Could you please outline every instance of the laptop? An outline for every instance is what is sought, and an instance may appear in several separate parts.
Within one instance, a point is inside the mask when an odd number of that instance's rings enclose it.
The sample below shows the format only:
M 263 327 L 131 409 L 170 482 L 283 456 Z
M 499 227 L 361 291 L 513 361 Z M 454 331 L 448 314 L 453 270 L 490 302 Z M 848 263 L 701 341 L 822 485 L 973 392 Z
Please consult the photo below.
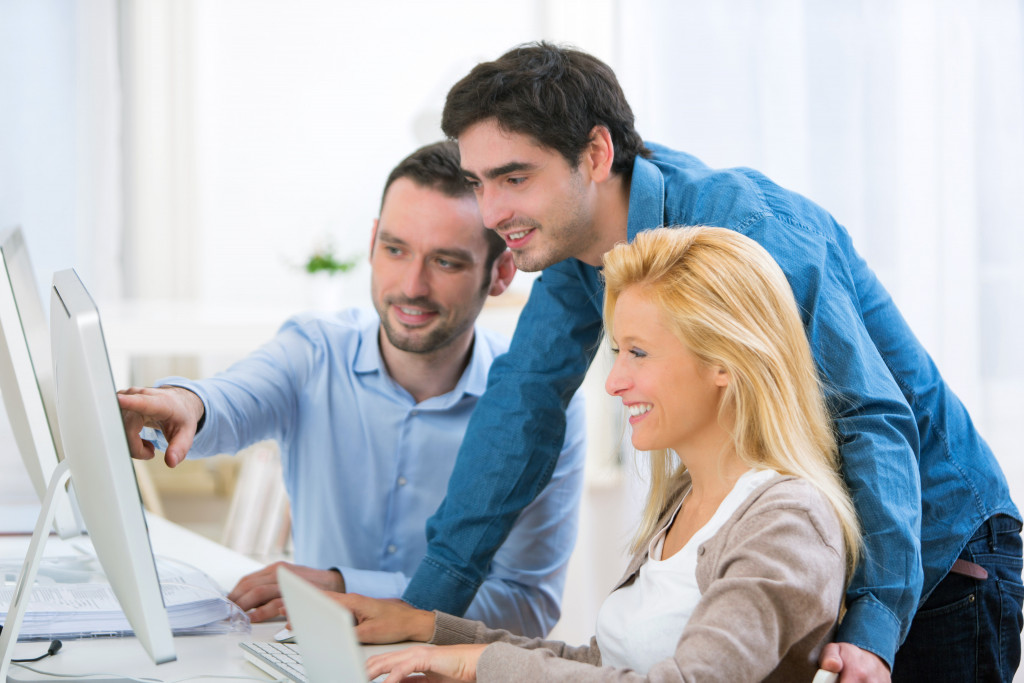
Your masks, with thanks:
M 282 566 L 278 571 L 278 581 L 290 623 L 297 645 L 273 642 L 239 642 L 247 660 L 275 677 L 283 676 L 296 683 L 368 683 L 364 655 L 356 637 L 353 615 L 314 586 Z

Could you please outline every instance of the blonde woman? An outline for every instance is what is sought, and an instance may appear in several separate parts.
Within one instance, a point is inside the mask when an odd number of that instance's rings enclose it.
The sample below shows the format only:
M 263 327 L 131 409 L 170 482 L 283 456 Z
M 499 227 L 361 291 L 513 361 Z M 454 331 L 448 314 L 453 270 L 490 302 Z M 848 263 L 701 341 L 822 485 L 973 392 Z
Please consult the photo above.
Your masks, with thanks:
M 616 359 L 606 383 L 607 392 L 623 400 L 635 449 L 650 452 L 651 487 L 627 572 L 600 609 L 595 637 L 584 647 L 515 636 L 472 621 L 350 595 L 335 596 L 358 618 L 360 637 L 367 642 L 421 640 L 452 647 L 415 647 L 369 659 L 370 677 L 390 671 L 389 683 L 415 671 L 432 672 L 435 679 L 498 681 L 547 680 L 572 681 L 811 681 L 820 653 L 836 627 L 846 577 L 857 558 L 859 531 L 853 508 L 838 471 L 837 447 L 815 368 L 791 290 L 781 270 L 761 246 L 732 230 L 698 227 L 644 231 L 630 244 L 620 244 L 605 255 L 605 325 Z

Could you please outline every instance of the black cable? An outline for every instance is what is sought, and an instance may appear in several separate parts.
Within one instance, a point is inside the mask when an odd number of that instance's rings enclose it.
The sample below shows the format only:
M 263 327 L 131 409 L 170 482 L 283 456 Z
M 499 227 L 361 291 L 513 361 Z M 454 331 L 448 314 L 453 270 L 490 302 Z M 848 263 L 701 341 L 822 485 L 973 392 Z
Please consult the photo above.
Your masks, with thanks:
M 62 644 L 60 640 L 52 640 L 46 653 L 34 658 L 18 659 L 11 659 L 12 663 L 30 663 L 39 661 L 47 657 L 55 655 L 61 648 Z

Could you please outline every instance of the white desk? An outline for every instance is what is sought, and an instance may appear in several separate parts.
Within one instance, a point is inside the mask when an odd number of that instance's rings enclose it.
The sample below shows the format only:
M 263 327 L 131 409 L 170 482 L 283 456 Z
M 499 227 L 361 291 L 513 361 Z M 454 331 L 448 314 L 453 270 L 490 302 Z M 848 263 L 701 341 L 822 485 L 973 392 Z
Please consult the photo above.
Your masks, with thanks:
M 197 680 L 221 680 L 217 676 L 248 676 L 269 681 L 273 679 L 246 661 L 237 643 L 244 641 L 269 640 L 283 627 L 282 621 L 253 625 L 252 632 L 209 636 L 178 637 L 174 639 L 177 661 L 156 666 L 135 638 L 100 638 L 63 641 L 63 647 L 57 655 L 29 665 L 45 671 L 66 674 L 106 673 L 173 681 L 193 676 L 203 676 Z M 261 567 L 257 562 L 161 518 L 148 516 L 151 540 L 155 555 L 182 560 L 203 570 L 227 591 L 243 576 Z M 0 537 L 0 557 L 8 559 L 27 552 L 28 537 Z M 47 642 L 17 643 L 14 658 L 34 657 L 46 651 Z M 44 677 L 12 665 L 9 680 L 25 681 L 56 681 L 61 679 Z M 393 649 L 400 646 L 373 646 L 365 648 L 368 654 Z M 46 545 L 58 550 L 62 542 L 52 535 Z

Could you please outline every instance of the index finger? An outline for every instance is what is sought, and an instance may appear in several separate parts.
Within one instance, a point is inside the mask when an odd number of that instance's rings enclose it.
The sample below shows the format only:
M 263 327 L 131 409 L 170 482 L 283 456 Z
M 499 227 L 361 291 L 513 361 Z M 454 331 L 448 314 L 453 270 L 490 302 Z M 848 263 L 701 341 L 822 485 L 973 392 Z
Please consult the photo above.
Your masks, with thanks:
M 153 398 L 143 393 L 141 389 L 133 388 L 125 390 L 119 390 L 117 393 L 117 399 L 122 410 L 128 410 L 144 414 Z

